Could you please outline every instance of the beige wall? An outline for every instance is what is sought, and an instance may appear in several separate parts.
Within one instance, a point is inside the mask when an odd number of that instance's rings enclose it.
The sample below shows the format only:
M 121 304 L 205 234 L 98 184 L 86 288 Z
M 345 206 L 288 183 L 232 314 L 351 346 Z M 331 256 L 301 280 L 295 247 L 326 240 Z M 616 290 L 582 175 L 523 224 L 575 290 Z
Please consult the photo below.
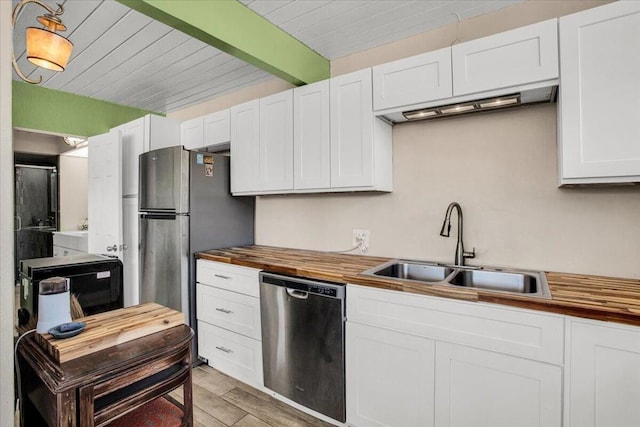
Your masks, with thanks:
M 439 233 L 447 205 L 454 200 L 461 203 L 464 214 L 464 240 L 468 249 L 476 248 L 477 258 L 468 263 L 631 277 L 640 278 L 640 187 L 581 188 L 557 189 L 556 136 L 556 104 L 525 107 L 510 111 L 487 113 L 462 117 L 397 125 L 393 128 L 394 192 L 386 194 L 352 194 L 281 196 L 259 197 L 256 209 L 256 240 L 257 244 L 324 250 L 343 250 L 351 247 L 352 228 L 371 229 L 370 255 L 453 262 L 457 227 L 453 225 L 451 238 L 440 237 Z
M 529 0 L 491 13 L 486 14 L 438 29 L 420 34 L 395 42 L 340 58 L 331 61 L 331 74 L 334 76 L 430 51 L 493 34 L 549 19 L 565 15 L 611 2 L 611 0 L 598 1 L 588 0 Z
M 88 176 L 88 158 L 65 156 L 59 156 L 59 199 L 60 215 L 59 228 L 61 231 L 78 230 L 80 222 L 88 217 L 88 205 L 87 198 L 88 190 L 87 186 Z
M 258 98 L 263 97 L 289 89 L 294 85 L 275 77 L 258 84 L 245 88 L 239 91 L 228 94 L 197 105 L 173 112 L 167 114 L 167 117 L 181 121 L 190 119 L 225 109 L 238 104 Z
M 13 133 L 14 147 L 14 151 L 24 153 L 33 153 L 47 155 L 57 155 L 71 149 L 68 145 L 65 144 L 62 137 L 58 136 L 38 133 L 20 130 L 14 130 Z

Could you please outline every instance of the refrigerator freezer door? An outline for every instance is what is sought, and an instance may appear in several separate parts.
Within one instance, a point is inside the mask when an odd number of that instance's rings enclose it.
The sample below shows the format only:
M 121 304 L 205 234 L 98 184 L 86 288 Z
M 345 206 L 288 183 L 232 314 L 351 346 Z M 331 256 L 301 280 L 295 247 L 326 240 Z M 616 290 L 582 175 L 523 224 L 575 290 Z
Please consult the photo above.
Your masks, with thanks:
M 188 252 L 189 216 L 183 215 L 157 214 L 140 214 L 140 303 L 154 302 L 184 312 L 187 323 L 189 318 L 188 277 Z
M 189 151 L 183 150 L 181 146 L 176 146 L 152 151 L 141 154 L 139 160 L 139 211 L 144 212 L 157 212 L 188 213 L 189 207 Z

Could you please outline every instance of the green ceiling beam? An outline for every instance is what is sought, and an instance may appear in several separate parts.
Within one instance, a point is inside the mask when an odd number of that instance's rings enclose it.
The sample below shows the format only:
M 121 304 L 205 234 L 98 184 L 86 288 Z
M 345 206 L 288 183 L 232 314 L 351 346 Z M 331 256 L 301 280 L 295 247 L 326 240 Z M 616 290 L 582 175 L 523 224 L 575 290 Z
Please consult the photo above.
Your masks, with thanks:
M 156 20 L 164 23 L 242 60 L 296 85 L 302 85 L 330 78 L 329 61 L 236 0 L 118 0 L 119 2 Z
M 108 132 L 112 128 L 136 119 L 150 113 L 157 114 L 153 112 L 55 90 L 14 80 L 12 84 L 12 113 L 13 127 L 76 136 L 92 136 Z

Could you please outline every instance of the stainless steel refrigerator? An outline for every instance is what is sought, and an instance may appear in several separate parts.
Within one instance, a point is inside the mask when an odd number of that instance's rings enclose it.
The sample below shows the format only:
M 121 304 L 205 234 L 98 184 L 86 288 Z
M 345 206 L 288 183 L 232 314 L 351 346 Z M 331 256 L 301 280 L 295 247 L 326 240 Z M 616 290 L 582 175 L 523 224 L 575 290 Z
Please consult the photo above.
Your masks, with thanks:
M 222 155 L 189 151 L 179 146 L 150 151 L 139 156 L 139 229 L 140 303 L 155 302 L 183 312 L 191 327 L 196 329 L 195 284 L 195 253 L 211 249 L 254 244 L 254 197 L 233 197 L 230 192 L 230 176 L 229 157 Z

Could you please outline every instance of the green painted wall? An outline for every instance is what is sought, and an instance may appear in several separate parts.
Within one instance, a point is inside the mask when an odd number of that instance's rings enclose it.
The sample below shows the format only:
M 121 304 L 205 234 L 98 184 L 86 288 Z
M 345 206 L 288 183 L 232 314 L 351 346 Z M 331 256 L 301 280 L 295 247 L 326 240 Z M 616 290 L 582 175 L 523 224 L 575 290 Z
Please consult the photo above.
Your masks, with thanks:
M 330 78 L 330 65 L 328 60 L 238 1 L 231 0 L 204 1 L 200 0 L 118 0 L 119 2 L 156 20 L 164 23 L 242 60 L 296 85 L 306 84 Z
M 150 113 L 157 114 L 153 112 L 72 94 L 14 80 L 12 84 L 12 110 L 13 127 L 48 132 L 80 136 L 92 136 L 108 132 L 111 128 L 138 118 Z

